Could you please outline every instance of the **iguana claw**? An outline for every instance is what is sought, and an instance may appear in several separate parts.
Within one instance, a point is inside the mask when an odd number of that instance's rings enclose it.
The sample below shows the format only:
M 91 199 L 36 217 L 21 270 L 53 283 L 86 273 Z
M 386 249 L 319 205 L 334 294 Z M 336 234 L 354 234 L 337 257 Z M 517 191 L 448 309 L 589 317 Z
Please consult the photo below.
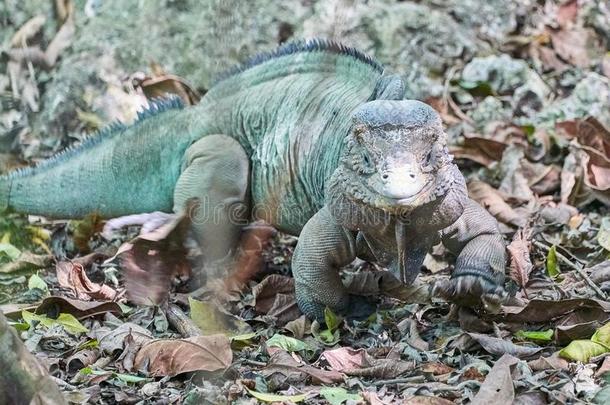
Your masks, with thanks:
M 495 313 L 499 312 L 501 305 L 506 302 L 508 298 L 508 294 L 502 285 L 498 284 L 490 277 L 483 277 L 477 274 L 463 273 L 454 275 L 451 279 L 446 279 L 438 281 L 434 284 L 432 291 L 433 295 L 455 303 L 462 306 L 475 307 L 480 307 L 489 313 Z

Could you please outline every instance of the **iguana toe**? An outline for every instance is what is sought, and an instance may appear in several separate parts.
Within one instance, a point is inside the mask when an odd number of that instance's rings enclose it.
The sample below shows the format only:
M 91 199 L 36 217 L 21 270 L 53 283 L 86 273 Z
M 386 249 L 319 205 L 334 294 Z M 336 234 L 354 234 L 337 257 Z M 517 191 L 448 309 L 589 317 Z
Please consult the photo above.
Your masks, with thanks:
M 476 307 L 481 307 L 487 312 L 493 313 L 498 311 L 503 303 L 508 299 L 508 295 L 503 286 L 495 282 L 492 278 L 484 277 L 474 274 L 458 274 L 448 280 L 442 280 L 435 283 L 432 294 L 439 297 L 463 306 Z

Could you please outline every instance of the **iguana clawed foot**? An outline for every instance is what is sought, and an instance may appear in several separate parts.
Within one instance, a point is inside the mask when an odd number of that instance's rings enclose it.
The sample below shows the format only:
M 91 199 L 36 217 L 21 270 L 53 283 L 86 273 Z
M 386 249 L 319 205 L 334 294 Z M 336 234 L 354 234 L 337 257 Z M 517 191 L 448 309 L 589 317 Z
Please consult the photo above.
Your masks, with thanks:
M 432 294 L 462 306 L 475 307 L 480 307 L 488 313 L 495 313 L 499 312 L 501 305 L 507 301 L 508 295 L 501 282 L 486 274 L 484 275 L 477 272 L 467 272 L 463 271 L 453 275 L 450 279 L 441 280 L 436 282 L 432 289 Z

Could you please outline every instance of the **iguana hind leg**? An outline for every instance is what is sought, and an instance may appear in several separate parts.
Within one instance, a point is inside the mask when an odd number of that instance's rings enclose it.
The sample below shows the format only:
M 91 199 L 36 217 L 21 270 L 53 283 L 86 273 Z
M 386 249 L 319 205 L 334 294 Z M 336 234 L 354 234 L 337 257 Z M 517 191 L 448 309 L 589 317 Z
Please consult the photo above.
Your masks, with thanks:
M 222 258 L 237 246 L 240 230 L 247 223 L 249 216 L 248 202 L 249 160 L 241 145 L 231 137 L 223 135 L 211 135 L 203 138 L 189 147 L 185 154 L 183 162 L 183 170 L 177 182 L 174 193 L 174 212 L 183 214 L 187 207 L 187 202 L 194 198 L 198 200 L 187 213 L 190 217 L 195 237 L 201 245 L 206 261 Z

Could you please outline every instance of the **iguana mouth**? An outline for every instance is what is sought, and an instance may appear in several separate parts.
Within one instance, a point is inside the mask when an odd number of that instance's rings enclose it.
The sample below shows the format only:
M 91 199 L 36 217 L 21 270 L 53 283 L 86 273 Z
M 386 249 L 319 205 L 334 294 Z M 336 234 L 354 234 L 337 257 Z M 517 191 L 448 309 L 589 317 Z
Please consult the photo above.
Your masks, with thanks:
M 429 194 L 435 186 L 435 181 L 428 181 L 419 191 L 411 196 L 402 198 L 392 198 L 386 195 L 386 198 L 390 199 L 395 201 L 395 205 L 400 206 L 411 206 L 420 199 L 424 196 L 428 196 Z

